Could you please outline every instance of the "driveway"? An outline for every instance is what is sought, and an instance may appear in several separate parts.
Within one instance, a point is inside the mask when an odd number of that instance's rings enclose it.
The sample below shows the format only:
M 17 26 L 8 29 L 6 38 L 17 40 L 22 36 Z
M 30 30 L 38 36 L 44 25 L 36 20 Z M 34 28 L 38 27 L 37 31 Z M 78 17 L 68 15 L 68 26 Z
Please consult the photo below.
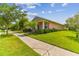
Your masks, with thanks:
M 31 38 L 27 36 L 21 35 L 23 34 L 15 33 L 15 35 L 21 39 L 21 40 L 35 51 L 41 55 L 44 56 L 79 56 L 79 54 L 74 53 L 67 50 L 65 50 L 61 48 L 57 47 L 53 45 L 48 44 L 44 42 Z M 29 52 L 29 51 L 28 50 L 28 52 Z

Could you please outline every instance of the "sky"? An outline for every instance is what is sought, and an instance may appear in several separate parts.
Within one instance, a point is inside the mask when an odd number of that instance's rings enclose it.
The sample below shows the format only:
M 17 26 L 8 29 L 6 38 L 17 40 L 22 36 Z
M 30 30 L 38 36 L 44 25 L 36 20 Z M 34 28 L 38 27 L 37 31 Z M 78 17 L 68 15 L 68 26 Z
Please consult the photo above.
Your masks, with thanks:
M 35 15 L 36 16 L 37 16 L 45 18 L 59 23 L 64 24 L 65 24 L 65 21 L 70 17 L 72 17 L 79 12 L 79 3 L 27 3 L 25 4 L 16 4 L 19 6 L 24 10 L 28 12 L 27 13 L 29 17 L 29 19 L 33 19 Z

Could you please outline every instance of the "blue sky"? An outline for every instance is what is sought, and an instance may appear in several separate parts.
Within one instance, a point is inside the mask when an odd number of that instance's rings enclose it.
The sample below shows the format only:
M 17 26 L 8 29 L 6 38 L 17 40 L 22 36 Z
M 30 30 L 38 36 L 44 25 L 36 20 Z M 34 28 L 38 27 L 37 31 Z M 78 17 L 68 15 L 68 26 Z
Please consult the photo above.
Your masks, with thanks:
M 18 5 L 24 10 L 28 11 L 27 14 L 28 14 L 30 19 L 31 19 L 35 16 L 38 16 L 49 19 L 50 20 L 55 21 L 59 23 L 64 24 L 66 19 L 73 16 L 79 12 L 79 4 L 77 3 L 38 3 L 32 4 L 34 3 L 28 4 L 30 3 L 26 4 L 16 4 Z

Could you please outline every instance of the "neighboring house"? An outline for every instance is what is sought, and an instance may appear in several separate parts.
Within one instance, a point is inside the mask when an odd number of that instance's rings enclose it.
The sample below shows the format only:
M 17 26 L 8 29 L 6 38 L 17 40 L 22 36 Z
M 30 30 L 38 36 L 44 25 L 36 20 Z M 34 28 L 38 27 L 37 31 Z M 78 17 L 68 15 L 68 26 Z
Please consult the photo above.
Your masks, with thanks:
M 36 16 L 36 17 L 32 20 L 36 22 L 36 27 L 35 25 L 36 30 L 41 29 L 54 29 L 63 30 L 64 29 L 64 25 L 58 23 L 47 19 Z

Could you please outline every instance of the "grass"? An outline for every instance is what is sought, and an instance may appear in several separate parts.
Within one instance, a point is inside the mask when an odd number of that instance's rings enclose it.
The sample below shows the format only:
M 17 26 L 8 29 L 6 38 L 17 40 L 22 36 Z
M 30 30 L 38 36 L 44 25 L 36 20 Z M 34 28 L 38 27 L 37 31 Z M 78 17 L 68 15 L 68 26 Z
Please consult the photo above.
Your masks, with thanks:
M 74 31 L 59 31 L 57 32 L 53 32 L 45 34 L 39 34 L 33 35 L 35 34 L 28 35 L 31 37 L 42 41 L 48 43 L 52 45 L 56 45 L 57 46 L 68 50 L 79 54 L 79 40 L 75 38 L 76 34 Z
M 3 31 L 1 30 L 0 30 L 1 33 Z
M 24 43 L 18 38 L 16 36 L 12 35 L 5 36 L 3 35 L 1 36 L 0 37 L 0 56 L 38 56 L 39 54 L 34 51 Z

